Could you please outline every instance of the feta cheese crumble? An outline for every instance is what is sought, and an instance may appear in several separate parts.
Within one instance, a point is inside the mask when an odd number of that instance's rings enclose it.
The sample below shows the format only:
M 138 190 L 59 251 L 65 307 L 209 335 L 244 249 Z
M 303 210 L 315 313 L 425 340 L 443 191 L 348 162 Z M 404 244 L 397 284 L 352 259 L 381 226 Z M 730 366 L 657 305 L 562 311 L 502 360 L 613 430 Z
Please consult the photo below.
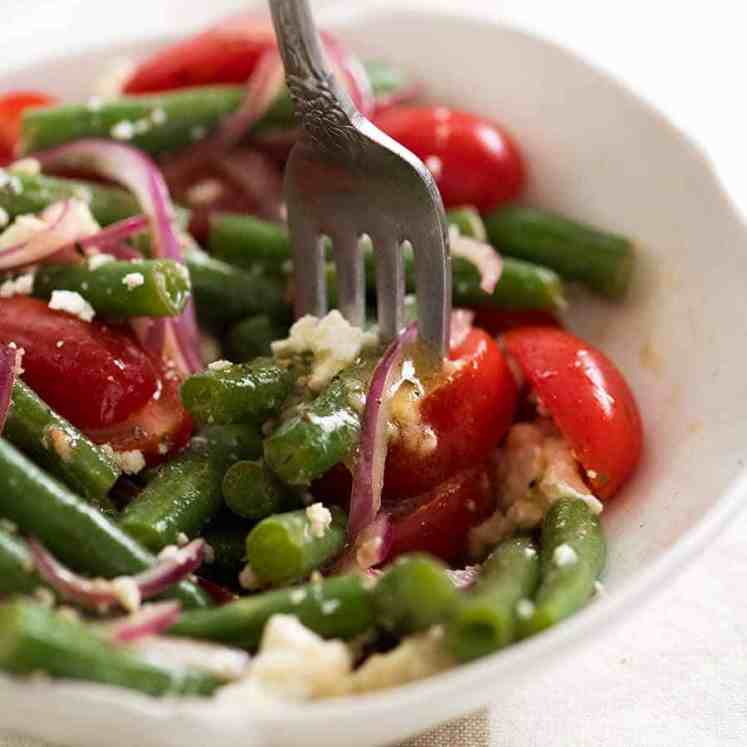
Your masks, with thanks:
M 145 468 L 146 464 L 142 451 L 136 450 L 126 451 L 114 452 L 114 459 L 123 472 L 130 475 L 137 474 Z
M 4 208 L 0 207 L 0 228 L 7 226 L 10 220 L 10 217 L 8 213 Z
M 219 371 L 224 370 L 233 366 L 232 362 L 223 359 L 214 361 L 208 365 L 208 369 L 214 371 Z
M 307 507 L 305 512 L 309 522 L 309 530 L 312 537 L 322 538 L 327 530 L 331 526 L 332 520 L 332 514 L 320 501 Z
M 578 556 L 575 550 L 568 544 L 565 543 L 558 546 L 553 553 L 553 562 L 558 567 L 566 567 L 575 564 L 578 560 Z
M 134 123 L 126 119 L 115 124 L 110 130 L 110 134 L 114 139 L 121 140 L 131 140 L 136 133 Z
M 516 609 L 516 613 L 518 617 L 525 620 L 530 618 L 533 614 L 535 609 L 535 605 L 531 600 L 527 599 L 521 599 L 517 604 Z
M 313 353 L 313 364 L 307 387 L 313 391 L 320 391 L 343 369 L 353 363 L 364 349 L 376 344 L 377 336 L 349 324 L 338 310 L 333 310 L 323 318 L 307 315 L 297 320 L 291 328 L 289 338 L 271 343 L 272 353 L 279 357 L 286 357 L 296 354 Z
M 31 295 L 33 289 L 34 279 L 34 272 L 29 272 L 12 279 L 5 280 L 0 286 L 0 298 L 10 298 L 17 295 Z
M 125 275 L 122 280 L 123 286 L 124 284 L 128 291 L 131 291 L 138 287 L 144 285 L 145 281 L 143 274 L 138 272 L 133 272 Z
M 87 262 L 88 266 L 91 271 L 94 271 L 111 262 L 115 261 L 114 256 L 106 253 L 102 253 L 98 253 L 92 254 L 88 257 Z
M 8 169 L 18 174 L 29 176 L 38 176 L 41 172 L 41 163 L 35 158 L 28 157 L 17 160 L 8 167 Z
M 48 305 L 50 309 L 64 311 L 86 322 L 91 322 L 95 316 L 95 312 L 92 306 L 77 292 L 64 290 L 54 290 L 49 301 Z

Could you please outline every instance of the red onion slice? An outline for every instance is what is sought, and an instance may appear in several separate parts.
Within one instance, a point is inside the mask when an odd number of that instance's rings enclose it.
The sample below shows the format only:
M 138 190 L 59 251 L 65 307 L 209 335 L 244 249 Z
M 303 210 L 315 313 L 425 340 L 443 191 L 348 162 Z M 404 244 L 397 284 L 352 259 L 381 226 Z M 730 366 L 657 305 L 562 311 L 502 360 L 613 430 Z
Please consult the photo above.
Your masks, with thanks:
M 388 404 L 390 392 L 397 376 L 405 347 L 414 341 L 417 335 L 417 326 L 413 322 L 391 344 L 375 368 L 367 396 L 363 417 L 359 453 L 353 477 L 348 532 L 349 543 L 354 544 L 360 532 L 373 522 L 380 510 L 384 471 L 387 450 Z
M 62 597 L 94 610 L 107 609 L 115 605 L 126 607 L 122 586 L 117 579 L 90 579 L 79 575 L 62 564 L 35 539 L 31 539 L 29 543 L 36 569 L 41 577 Z M 199 538 L 165 556 L 160 556 L 154 567 L 128 578 L 137 590 L 141 600 L 159 595 L 194 572 L 201 564 L 204 558 L 205 541 Z
M 0 345 L 0 435 L 3 430 L 12 399 L 12 393 L 18 369 L 18 358 L 19 350 L 6 345 Z
M 333 73 L 344 85 L 354 105 L 366 118 L 373 111 L 375 102 L 372 88 L 366 70 L 358 58 L 352 54 L 331 33 L 322 31 L 320 35 L 324 44 L 324 48 Z
M 94 172 L 98 175 L 124 185 L 135 195 L 150 223 L 153 235 L 153 253 L 155 257 L 184 261 L 181 243 L 174 217 L 174 210 L 166 184 L 160 172 L 152 160 L 135 148 L 106 140 L 94 139 L 83 139 L 35 154 L 45 170 L 71 169 Z M 184 374 L 200 370 L 202 365 L 199 349 L 199 336 L 194 311 L 194 305 L 190 302 L 179 317 L 161 320 L 166 332 L 163 336 L 164 349 L 161 354 L 172 359 Z
M 84 250 L 94 248 L 107 253 L 110 247 L 118 247 L 123 244 L 124 240 L 139 232 L 148 228 L 149 224 L 148 220 L 145 216 L 141 215 L 126 218 L 110 225 L 98 232 L 76 241 L 77 245 Z
M 177 601 L 166 601 L 147 605 L 128 616 L 115 620 L 109 628 L 109 634 L 112 640 L 119 643 L 138 641 L 144 638 L 155 636 L 167 630 L 178 621 L 181 611 L 181 604 Z
M 475 316 L 475 312 L 467 309 L 454 309 L 451 314 L 450 321 L 450 337 L 449 341 L 450 349 L 458 348 L 465 340 L 472 328 Z
M 461 257 L 474 264 L 480 273 L 481 279 L 480 287 L 486 293 L 491 294 L 494 290 L 500 277 L 502 269 L 502 262 L 500 256 L 493 247 L 486 243 L 475 239 L 459 235 L 451 235 L 450 240 L 451 255 L 455 257 Z

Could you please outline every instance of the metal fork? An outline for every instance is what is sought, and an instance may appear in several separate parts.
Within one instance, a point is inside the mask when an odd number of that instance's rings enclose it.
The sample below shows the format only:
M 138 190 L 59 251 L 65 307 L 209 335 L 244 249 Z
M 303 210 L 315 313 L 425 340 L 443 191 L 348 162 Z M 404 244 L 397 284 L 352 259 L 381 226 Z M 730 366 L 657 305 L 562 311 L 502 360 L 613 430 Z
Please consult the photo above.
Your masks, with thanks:
M 362 325 L 365 312 L 365 266 L 358 240 L 368 234 L 375 250 L 379 335 L 384 342 L 393 339 L 403 327 L 405 282 L 402 252 L 402 242 L 409 241 L 414 251 L 419 337 L 441 355 L 446 354 L 451 304 L 451 281 L 447 225 L 442 201 L 430 172 L 416 156 L 383 133 L 362 115 L 329 72 L 307 0 L 270 0 L 273 22 L 285 70 L 287 84 L 301 128 L 301 136 L 291 152 L 286 169 L 285 194 L 294 261 L 296 314 L 324 315 L 327 306 L 322 237 L 331 239 L 336 267 L 338 307 L 351 324 Z

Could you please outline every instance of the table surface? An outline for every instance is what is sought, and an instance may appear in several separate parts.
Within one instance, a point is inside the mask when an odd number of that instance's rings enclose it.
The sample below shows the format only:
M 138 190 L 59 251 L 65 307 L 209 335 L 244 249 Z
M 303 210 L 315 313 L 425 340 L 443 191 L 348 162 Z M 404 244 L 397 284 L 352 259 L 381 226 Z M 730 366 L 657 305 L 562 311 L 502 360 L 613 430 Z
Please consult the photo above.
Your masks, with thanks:
M 744 512 L 716 542 L 665 590 L 618 627 L 577 654 L 544 671 L 541 681 L 518 687 L 511 697 L 493 705 L 486 718 L 492 746 L 521 747 L 599 747 L 663 746 L 698 747 L 747 744 L 747 518 Z M 741 156 L 747 123 L 747 104 L 741 94 L 747 57 L 743 34 L 747 6 L 733 0 L 713 0 L 706 4 L 632 0 L 617 4 L 570 0 L 555 4 L 544 0 L 472 0 L 470 6 L 482 6 L 492 13 L 565 44 L 625 81 L 665 112 L 707 150 L 738 207 L 747 212 L 747 171 Z M 73 17 L 78 0 L 3 0 L 4 28 L 23 35 L 37 23 L 56 24 L 56 19 Z M 98 4 L 107 25 L 135 38 L 132 19 L 139 17 L 138 6 L 149 9 L 149 25 L 168 21 L 172 30 L 179 17 L 169 13 L 179 2 L 130 0 L 126 3 Z M 418 742 L 419 747 L 455 744 L 454 732 L 443 731 Z M 246 6 L 241 0 L 215 0 L 202 9 L 206 19 L 221 9 Z M 1 747 L 39 747 L 39 743 L 21 738 L 0 736 Z M 420 0 L 425 5 L 462 7 L 463 0 Z M 315 5 L 329 4 L 335 0 L 315 0 Z

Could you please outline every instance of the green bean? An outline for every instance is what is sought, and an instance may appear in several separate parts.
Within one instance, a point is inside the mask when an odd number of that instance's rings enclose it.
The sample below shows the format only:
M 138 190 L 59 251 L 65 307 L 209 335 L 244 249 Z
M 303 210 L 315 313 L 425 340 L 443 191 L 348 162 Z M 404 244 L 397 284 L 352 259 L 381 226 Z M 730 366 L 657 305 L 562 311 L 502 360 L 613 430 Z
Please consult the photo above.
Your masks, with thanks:
M 297 507 L 301 501 L 297 494 L 279 481 L 266 466 L 262 460 L 242 460 L 232 465 L 227 471 L 223 480 L 223 495 L 226 505 L 233 513 L 246 519 L 259 520 L 285 510 Z
M 558 215 L 536 209 L 517 206 L 503 206 L 485 218 L 490 241 L 506 254 L 550 267 L 567 279 L 580 281 L 600 294 L 613 298 L 620 298 L 626 293 L 631 281 L 634 262 L 634 250 L 632 242 L 623 236 L 602 231 L 588 225 L 578 223 Z
M 234 322 L 259 313 L 266 313 L 276 318 L 284 319 L 290 312 L 290 308 L 285 298 L 285 292 L 278 282 L 270 278 L 247 272 L 208 255 L 192 243 L 187 248 L 185 252 L 186 263 L 189 270 L 194 298 L 200 319 L 214 325 Z
M 114 524 L 111 520 L 49 476 L 4 439 L 0 439 L 0 516 L 11 520 L 25 533 L 36 537 L 58 558 L 75 569 L 93 575 L 108 577 L 136 574 L 152 566 L 156 559 Z M 209 605 L 209 599 L 202 591 L 189 582 L 183 582 L 170 590 L 168 595 L 179 599 L 185 607 L 203 607 Z
M 236 110 L 245 94 L 240 86 L 204 86 L 151 95 L 124 96 L 86 104 L 64 104 L 24 111 L 21 128 L 21 152 L 26 153 L 51 147 L 83 138 L 112 138 L 121 140 L 146 152 L 154 154 L 181 149 L 202 138 L 228 114 Z
M 271 354 L 271 343 L 276 340 L 285 338 L 288 334 L 288 325 L 277 321 L 264 313 L 246 318 L 229 328 L 224 339 L 224 344 L 230 359 L 236 362 L 246 362 L 260 356 L 267 356 Z
M 209 610 L 184 613 L 176 624 L 169 630 L 169 634 L 228 643 L 251 649 L 258 647 L 265 624 L 274 614 L 286 614 L 296 616 L 301 623 L 324 638 L 338 638 L 349 640 L 371 629 L 374 624 L 373 606 L 367 580 L 355 575 L 332 577 L 295 588 L 264 592 Z
M 112 644 L 87 624 L 72 619 L 32 601 L 19 599 L 0 605 L 0 669 L 19 675 L 26 675 L 43 672 L 56 678 L 91 681 L 115 685 L 154 695 L 208 695 L 221 685 L 220 681 L 210 675 L 194 670 L 169 668 L 144 661 L 129 649 Z
M 50 408 L 22 380 L 17 380 L 13 388 L 12 403 L 3 433 L 5 438 L 29 455 L 39 464 L 69 487 L 105 510 L 112 510 L 113 506 L 107 495 L 122 472 L 113 458 Z
M 579 499 L 561 499 L 553 504 L 545 515 L 542 531 L 541 580 L 534 602 L 534 608 L 531 613 L 520 617 L 519 624 L 521 637 L 532 635 L 553 625 L 572 614 L 584 605 L 593 593 L 595 583 L 603 569 L 606 555 L 606 545 L 601 523 L 598 517 L 584 501 Z
M 264 442 L 264 458 L 270 469 L 287 485 L 307 485 L 338 463 L 348 458 L 358 443 L 360 432 L 360 402 L 364 402 L 369 378 L 373 367 L 373 359 L 366 357 L 342 372 L 313 401 L 299 405 Z
M 189 275 L 182 264 L 172 260 L 138 260 L 134 261 L 111 261 L 91 269 L 88 262 L 60 265 L 42 265 L 37 271 L 34 278 L 33 295 L 42 298 L 49 298 L 54 290 L 68 290 L 77 292 L 87 300 L 98 314 L 115 319 L 145 316 L 157 317 L 176 316 L 184 309 L 190 296 L 191 289 Z
M 531 538 L 515 537 L 502 542 L 484 563 L 479 579 L 473 589 L 462 595 L 447 626 L 447 637 L 451 650 L 458 659 L 465 661 L 489 654 L 511 643 L 517 636 L 517 607 L 523 600 L 527 605 L 539 582 L 540 570 L 539 554 Z
M 457 599 L 457 592 L 442 563 L 426 555 L 415 554 L 401 557 L 393 563 L 377 581 L 373 594 L 377 623 L 382 628 L 397 635 L 409 635 L 443 622 L 449 617 Z
M 341 510 L 333 507 L 331 511 L 331 525 L 316 530 L 304 509 L 266 517 L 253 528 L 246 539 L 246 555 L 248 563 L 261 586 L 280 586 L 302 580 L 337 556 L 344 549 L 347 518 Z
M 251 426 L 226 426 L 228 437 L 221 437 L 220 428 L 210 429 L 209 435 L 196 437 L 187 451 L 161 466 L 154 477 L 123 512 L 119 524 L 122 529 L 148 549 L 158 551 L 167 545 L 176 543 L 180 534 L 194 537 L 219 510 L 223 504 L 222 483 L 225 472 L 231 462 L 246 456 L 257 456 L 261 448 L 258 430 Z
M 215 424 L 248 423 L 261 423 L 280 408 L 290 393 L 295 380 L 294 370 L 269 358 L 259 358 L 249 363 L 228 365 L 222 368 L 214 368 L 191 376 L 182 384 L 181 395 L 185 407 L 197 422 Z
M 290 261 L 290 242 L 287 229 L 284 225 L 263 220 L 246 214 L 228 213 L 214 213 L 210 219 L 208 249 L 211 254 L 237 267 L 248 269 L 253 269 L 258 266 L 267 272 L 282 273 L 284 264 Z
M 0 528 L 0 597 L 15 594 L 30 594 L 39 587 L 44 585 L 35 572 L 33 558 L 29 549 L 23 540 L 4 528 Z

